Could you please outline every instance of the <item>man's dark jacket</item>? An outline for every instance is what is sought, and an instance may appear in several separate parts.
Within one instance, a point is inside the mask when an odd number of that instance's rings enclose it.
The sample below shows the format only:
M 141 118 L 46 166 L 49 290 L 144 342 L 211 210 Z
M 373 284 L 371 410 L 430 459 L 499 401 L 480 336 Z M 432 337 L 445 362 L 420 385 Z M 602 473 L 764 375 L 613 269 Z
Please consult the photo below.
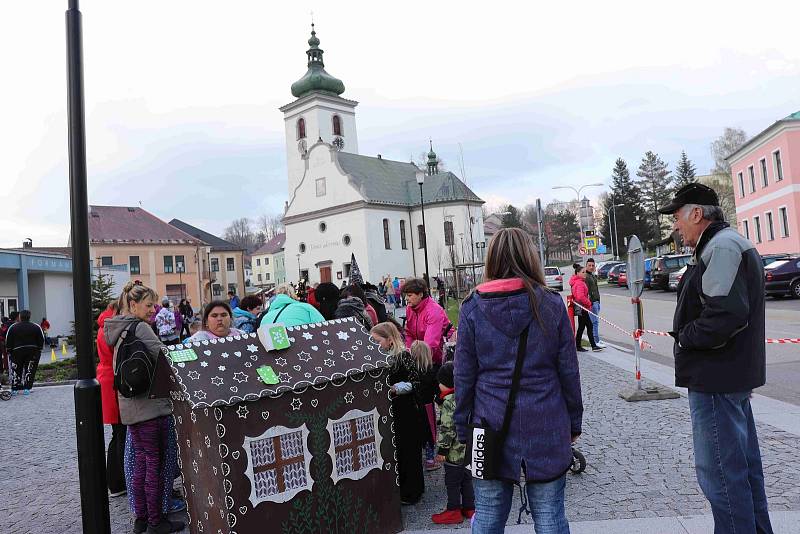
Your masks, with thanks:
M 24 349 L 41 351 L 44 344 L 44 335 L 41 327 L 37 324 L 26 321 L 21 321 L 11 325 L 6 335 L 6 346 L 9 353 L 16 351 L 21 351 Z
M 592 303 L 596 302 L 600 302 L 600 295 L 596 276 L 594 274 L 587 271 L 587 275 L 585 281 L 587 285 L 589 293 L 589 298 Z
M 704 231 L 697 245 L 692 259 L 678 287 L 678 297 L 673 326 L 676 385 L 696 391 L 710 393 L 725 393 L 746 391 L 763 385 L 766 379 L 765 318 L 764 274 L 762 260 L 752 243 L 723 222 L 714 222 Z

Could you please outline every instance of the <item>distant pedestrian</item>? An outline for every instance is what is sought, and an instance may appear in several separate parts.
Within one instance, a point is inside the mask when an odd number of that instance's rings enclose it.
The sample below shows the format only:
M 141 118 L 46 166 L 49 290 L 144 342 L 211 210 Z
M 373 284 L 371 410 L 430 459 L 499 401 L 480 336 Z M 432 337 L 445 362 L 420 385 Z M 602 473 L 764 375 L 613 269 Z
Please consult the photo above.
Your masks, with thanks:
M 239 298 L 233 290 L 227 292 L 228 296 L 229 302 L 231 309 L 234 309 L 239 306 L 240 300 Z
M 181 315 L 182 323 L 179 336 L 181 339 L 192 334 L 189 333 L 189 328 L 194 319 L 194 312 L 188 299 L 182 299 L 179 304 L 177 312 Z
M 589 318 L 589 314 L 586 310 L 591 308 L 591 302 L 589 298 L 589 290 L 585 280 L 587 275 L 585 268 L 579 264 L 576 264 L 574 276 L 571 277 L 569 283 L 571 287 L 574 301 L 577 304 L 574 308 L 574 312 L 578 320 L 578 326 L 575 339 L 577 352 L 588 352 L 582 346 L 582 340 L 584 329 L 589 339 L 591 347 L 593 351 L 600 351 L 603 349 L 597 345 L 594 338 L 593 329 Z
M 172 308 L 172 304 L 168 298 L 164 298 L 161 303 L 162 307 L 156 315 L 155 320 L 158 337 L 164 344 L 169 345 L 177 343 L 180 333 L 176 319 L 176 314 Z
M 258 316 L 262 311 L 262 302 L 256 295 L 248 295 L 241 299 L 240 306 L 232 310 L 233 316 L 233 327 L 245 333 L 251 333 L 256 331 L 259 327 Z
M 334 319 L 335 313 L 339 300 L 340 290 L 335 284 L 322 282 L 318 285 L 315 292 L 315 297 L 318 304 L 318 309 L 326 321 Z
M 599 317 L 601 308 L 600 303 L 600 295 L 597 276 L 595 275 L 596 265 L 594 258 L 589 258 L 586 262 L 586 277 L 585 281 L 587 285 L 589 294 L 589 298 L 591 302 L 591 310 L 594 315 L 589 316 L 593 331 L 593 335 L 597 346 L 601 348 L 606 348 L 605 344 L 601 342 L 599 335 L 599 325 L 600 321 Z
M 432 351 L 433 362 L 438 367 L 443 362 L 443 336 L 450 323 L 446 313 L 442 307 L 431 298 L 426 282 L 420 278 L 409 278 L 404 282 L 403 289 L 407 302 L 405 329 L 406 333 L 406 344 L 410 348 L 413 341 L 418 340 L 426 342 Z
M 710 503 L 715 524 L 715 534 L 772 533 L 759 445 L 750 399 L 753 389 L 766 384 L 766 374 L 764 273 L 762 260 L 752 243 L 726 224 L 716 192 L 704 185 L 693 183 L 678 189 L 671 203 L 658 210 L 664 214 L 673 214 L 673 229 L 679 232 L 685 244 L 695 250 L 679 284 L 673 327 L 676 386 L 688 388 L 696 472 L 700 487 Z
M 43 332 L 45 340 L 45 344 L 51 345 L 49 335 L 49 331 L 51 327 L 49 322 L 46 317 L 43 317 L 40 323 L 40 326 Z
M 401 285 L 402 285 L 398 277 L 394 277 L 392 284 L 392 289 L 394 296 L 395 309 L 399 308 L 404 305 Z
M 355 284 L 351 284 L 340 291 L 340 298 L 355 297 L 362 301 L 366 313 L 370 320 L 370 325 L 365 327 L 369 329 L 379 322 L 376 310 L 372 306 L 366 297 L 365 291 L 360 286 Z
M 496 443 L 496 471 L 490 478 L 480 471 L 472 456 L 466 459 L 471 463 L 476 502 L 476 509 L 472 530 L 474 534 L 500 533 L 504 531 L 512 503 L 512 494 L 524 467 L 525 489 L 536 532 L 567 534 L 569 530 L 564 504 L 565 474 L 572 461 L 571 443 L 581 435 L 583 408 L 578 364 L 572 329 L 561 296 L 549 291 L 530 235 L 515 227 L 499 230 L 490 242 L 484 272 L 486 282 L 479 285 L 461 305 L 459 333 L 454 362 L 455 424 L 459 442 L 466 443 L 473 434 L 472 424 L 501 433 Z M 519 366 L 519 380 L 513 379 Z
M 16 395 L 21 390 L 25 396 L 29 394 L 33 387 L 36 372 L 45 340 L 43 332 L 40 325 L 30 322 L 31 314 L 30 310 L 20 310 L 17 321 L 10 326 L 6 333 L 6 346 L 10 359 L 10 379 L 12 395 Z

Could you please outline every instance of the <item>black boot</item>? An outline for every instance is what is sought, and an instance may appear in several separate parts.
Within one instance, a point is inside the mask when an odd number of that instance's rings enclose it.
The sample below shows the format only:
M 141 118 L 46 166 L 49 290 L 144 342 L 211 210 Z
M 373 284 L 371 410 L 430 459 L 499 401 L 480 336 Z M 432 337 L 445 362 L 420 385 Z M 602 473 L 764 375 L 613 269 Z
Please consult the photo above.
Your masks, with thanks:
M 185 526 L 184 522 L 175 521 L 171 521 L 167 519 L 162 519 L 160 523 L 155 526 L 149 525 L 147 529 L 147 534 L 169 534 L 173 532 L 177 532 L 183 530 Z

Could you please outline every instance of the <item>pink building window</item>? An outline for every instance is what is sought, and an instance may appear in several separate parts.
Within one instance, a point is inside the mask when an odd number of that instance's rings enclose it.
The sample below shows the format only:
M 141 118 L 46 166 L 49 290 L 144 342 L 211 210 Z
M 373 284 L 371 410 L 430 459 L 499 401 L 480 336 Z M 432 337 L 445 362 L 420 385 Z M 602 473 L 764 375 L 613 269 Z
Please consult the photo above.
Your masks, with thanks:
M 779 207 L 779 215 L 781 231 L 781 237 L 785 238 L 789 237 L 789 227 L 788 216 L 786 207 Z
M 782 181 L 783 179 L 782 163 L 780 150 L 778 150 L 773 153 L 773 157 L 775 168 L 775 181 Z
M 747 219 L 743 219 L 745 220 L 742 220 L 742 228 L 744 237 L 749 240 L 750 238 L 749 223 Z
M 739 184 L 740 198 L 744 198 L 745 196 L 745 190 L 744 183 L 743 174 L 744 173 L 740 172 L 737 175 Z
M 756 189 L 756 182 L 755 177 L 754 168 L 752 165 L 748 167 L 748 173 L 750 185 L 750 191 L 751 193 L 755 193 Z
M 761 175 L 763 187 L 767 187 L 768 186 L 768 182 L 767 165 L 766 158 L 762 158 L 760 161 Z

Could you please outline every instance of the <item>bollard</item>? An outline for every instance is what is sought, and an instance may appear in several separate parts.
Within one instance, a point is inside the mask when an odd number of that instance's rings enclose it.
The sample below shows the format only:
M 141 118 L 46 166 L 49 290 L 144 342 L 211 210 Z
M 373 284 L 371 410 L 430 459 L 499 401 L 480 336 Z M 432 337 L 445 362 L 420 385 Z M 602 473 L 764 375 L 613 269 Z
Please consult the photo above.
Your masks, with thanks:
M 67 355 L 67 346 L 65 342 L 63 343 L 62 344 L 61 349 L 62 355 Z
M 566 303 L 568 315 L 573 331 L 573 337 L 576 333 L 576 329 L 574 308 L 572 295 L 566 295 Z
M 56 354 L 54 348 L 51 348 L 51 362 L 56 362 L 57 360 Z

